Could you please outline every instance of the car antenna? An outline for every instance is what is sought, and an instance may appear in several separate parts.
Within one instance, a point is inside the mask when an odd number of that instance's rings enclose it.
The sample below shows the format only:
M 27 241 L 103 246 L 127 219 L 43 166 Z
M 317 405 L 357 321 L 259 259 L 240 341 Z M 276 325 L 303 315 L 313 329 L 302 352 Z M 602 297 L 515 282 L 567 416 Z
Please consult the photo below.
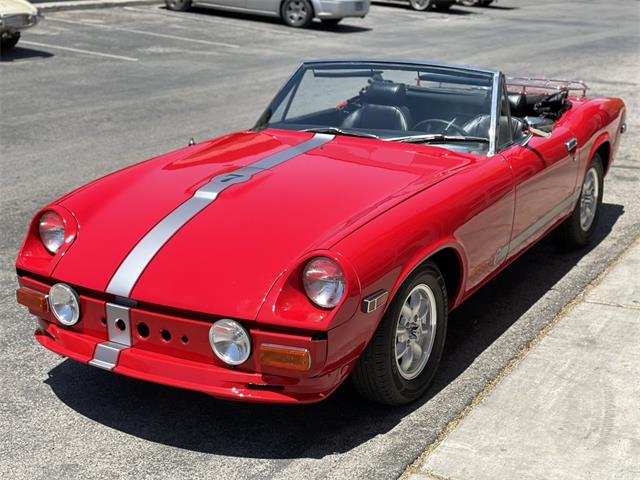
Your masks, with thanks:
M 191 137 L 188 142 L 188 146 L 192 146 L 196 143 L 193 137 Z

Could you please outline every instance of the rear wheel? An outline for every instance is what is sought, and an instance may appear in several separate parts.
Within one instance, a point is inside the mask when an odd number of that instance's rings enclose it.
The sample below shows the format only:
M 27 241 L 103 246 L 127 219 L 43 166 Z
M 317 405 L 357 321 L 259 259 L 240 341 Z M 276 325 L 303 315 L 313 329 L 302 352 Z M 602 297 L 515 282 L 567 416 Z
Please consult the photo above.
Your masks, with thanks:
M 557 234 L 558 238 L 563 245 L 570 248 L 580 248 L 589 244 L 593 237 L 599 219 L 603 195 L 603 184 L 604 172 L 603 163 L 599 154 L 595 154 L 584 178 L 578 202 L 572 214 L 558 229 Z
M 292 27 L 301 28 L 309 26 L 313 20 L 314 14 L 312 5 L 310 4 L 308 0 L 285 0 L 282 5 L 281 10 L 281 17 L 285 24 Z
M 188 11 L 191 7 L 191 0 L 165 0 L 165 3 L 168 9 L 174 11 Z
M 412 402 L 424 394 L 433 379 L 441 358 L 446 334 L 447 318 L 447 295 L 444 280 L 436 265 L 429 262 L 413 274 L 397 292 L 368 346 L 359 358 L 352 374 L 353 383 L 362 396 L 376 402 L 391 405 L 400 405 Z
M 11 34 L 3 34 L 0 38 L 0 50 L 5 51 L 9 50 L 15 47 L 19 40 L 21 35 L 19 31 Z
M 422 11 L 426 10 L 432 6 L 432 0 L 410 0 L 410 4 L 412 9 L 419 11 Z

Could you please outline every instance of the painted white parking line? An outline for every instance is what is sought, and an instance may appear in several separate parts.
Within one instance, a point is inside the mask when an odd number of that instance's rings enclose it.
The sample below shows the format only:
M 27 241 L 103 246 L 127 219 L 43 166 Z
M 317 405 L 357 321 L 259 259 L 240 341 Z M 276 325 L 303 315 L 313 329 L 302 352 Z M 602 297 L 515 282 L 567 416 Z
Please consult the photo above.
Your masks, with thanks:
M 193 14 L 189 15 L 180 14 L 158 9 L 148 9 L 129 6 L 122 8 L 125 10 L 145 14 L 149 16 L 160 16 L 164 18 L 170 18 L 174 21 L 179 20 L 192 22 L 218 24 L 229 26 L 236 28 L 267 33 L 271 34 L 287 36 L 299 36 L 312 38 L 316 38 L 316 35 L 287 27 L 288 30 L 282 30 L 280 25 L 276 25 L 275 28 L 264 28 L 248 24 L 247 21 L 235 21 L 228 19 L 221 20 L 208 15 L 201 15 L 197 16 Z
M 26 45 L 55 49 L 96 56 L 128 61 L 138 61 L 138 59 L 136 58 L 111 54 L 99 52 L 80 49 L 56 45 L 35 42 L 22 40 L 20 43 Z
M 47 22 L 59 22 L 93 27 L 108 30 L 119 31 L 162 38 L 177 40 L 194 43 L 231 48 L 240 48 L 240 45 L 191 38 L 167 34 L 125 28 L 87 22 L 50 17 L 48 17 Z

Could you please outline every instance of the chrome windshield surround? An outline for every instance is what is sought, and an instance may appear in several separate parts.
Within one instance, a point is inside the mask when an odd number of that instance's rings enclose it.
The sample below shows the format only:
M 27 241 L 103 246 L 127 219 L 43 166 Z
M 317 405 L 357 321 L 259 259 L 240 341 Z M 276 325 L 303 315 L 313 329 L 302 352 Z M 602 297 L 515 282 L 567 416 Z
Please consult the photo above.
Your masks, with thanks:
M 488 157 L 496 154 L 497 150 L 498 132 L 498 121 L 500 113 L 501 89 L 501 78 L 502 76 L 500 72 L 495 72 L 493 78 L 491 112 L 491 122 L 489 132 L 490 147 L 489 145 Z
M 500 86 L 503 75 L 499 70 L 442 62 L 414 60 L 397 58 L 377 58 L 357 57 L 346 59 L 312 59 L 303 61 L 286 80 L 271 100 L 253 128 L 258 131 L 266 126 L 266 119 L 271 118 L 272 107 L 283 99 L 290 90 L 290 85 L 302 74 L 305 69 L 316 67 L 329 68 L 333 66 L 343 68 L 353 65 L 360 65 L 364 63 L 384 67 L 442 68 L 469 74 L 479 74 L 491 76 L 491 119 L 489 135 L 489 149 L 486 156 L 494 156 L 497 152 L 498 117 L 500 110 Z

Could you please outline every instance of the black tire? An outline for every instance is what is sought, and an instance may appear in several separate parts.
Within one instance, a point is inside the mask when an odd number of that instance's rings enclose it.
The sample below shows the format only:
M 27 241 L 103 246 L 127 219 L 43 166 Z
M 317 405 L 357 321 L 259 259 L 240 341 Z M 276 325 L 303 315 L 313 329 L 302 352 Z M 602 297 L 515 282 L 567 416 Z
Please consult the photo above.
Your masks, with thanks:
M 433 1 L 431 0 L 410 0 L 410 4 L 411 8 L 417 11 L 424 11 L 432 7 L 433 5 Z
M 0 36 L 0 51 L 6 51 L 11 49 L 15 47 L 19 40 L 21 35 L 20 32 L 14 32 L 16 33 Z
M 601 157 L 596 153 L 592 159 L 591 163 L 584 177 L 579 198 L 573 212 L 569 218 L 559 226 L 556 233 L 556 237 L 563 246 L 569 248 L 582 248 L 588 245 L 593 238 L 599 220 L 603 196 L 603 189 L 604 169 Z M 597 190 L 595 203 L 590 202 L 595 205 L 595 211 L 592 220 L 587 226 L 581 218 L 582 206 L 585 194 L 585 187 L 588 191 L 590 177 L 593 174 L 597 175 L 597 179 L 595 183 Z
M 296 28 L 304 28 L 310 25 L 315 15 L 311 3 L 307 0 L 284 0 L 281 7 L 281 18 L 286 25 Z
M 175 11 L 180 11 L 182 12 L 187 11 L 191 8 L 192 4 L 192 0 L 165 0 L 166 7 L 170 10 Z
M 382 319 L 373 337 L 357 362 L 351 376 L 354 386 L 363 397 L 378 403 L 390 405 L 403 405 L 414 401 L 422 396 L 429 387 L 439 365 L 445 341 L 447 326 L 447 294 L 444 280 L 438 268 L 434 263 L 428 262 L 411 275 L 398 291 Z M 410 292 L 422 286 L 427 286 L 435 297 L 436 315 L 435 336 L 430 354 L 426 363 L 414 378 L 408 380 L 399 372 L 399 363 L 396 359 L 396 329 L 399 324 L 401 311 Z
M 330 19 L 322 19 L 322 23 L 330 26 L 334 26 L 339 24 L 342 20 L 342 18 L 334 18 Z

